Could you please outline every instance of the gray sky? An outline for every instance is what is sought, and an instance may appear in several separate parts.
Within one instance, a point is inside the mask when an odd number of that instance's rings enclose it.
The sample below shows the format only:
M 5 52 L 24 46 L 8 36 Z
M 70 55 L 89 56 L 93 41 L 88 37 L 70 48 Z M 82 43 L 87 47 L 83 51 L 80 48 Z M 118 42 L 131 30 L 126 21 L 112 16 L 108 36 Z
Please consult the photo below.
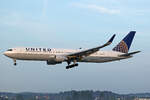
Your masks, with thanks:
M 150 6 L 149 8 L 150 0 L 81 0 L 67 0 L 63 1 L 59 0 L 2 0 L 0 2 L 0 72 L 0 91 L 11 92 L 22 92 L 26 91 L 33 92 L 55 92 L 71 90 L 88 90 L 86 89 L 95 90 L 107 90 L 119 93 L 128 93 L 149 92 L 150 90 L 149 83 L 150 85 L 150 78 L 149 80 L 150 72 L 149 52 L 150 50 L 149 46 L 150 40 L 149 41 L 150 33 L 149 29 L 150 25 Z M 131 51 L 141 50 L 142 52 L 131 59 L 120 61 L 115 62 L 98 64 L 84 63 L 80 63 L 79 67 L 68 70 L 65 69 L 66 63 L 60 64 L 62 65 L 50 66 L 46 65 L 46 62 L 40 62 L 18 61 L 18 65 L 15 67 L 12 60 L 2 55 L 5 50 L 12 47 L 23 47 L 21 46 L 34 47 L 64 48 L 76 49 L 80 47 L 85 48 L 89 48 L 94 47 L 100 45 L 104 43 L 115 33 L 116 37 L 112 45 L 103 49 L 104 50 L 111 50 L 130 30 L 136 30 L 137 32 L 130 50 Z

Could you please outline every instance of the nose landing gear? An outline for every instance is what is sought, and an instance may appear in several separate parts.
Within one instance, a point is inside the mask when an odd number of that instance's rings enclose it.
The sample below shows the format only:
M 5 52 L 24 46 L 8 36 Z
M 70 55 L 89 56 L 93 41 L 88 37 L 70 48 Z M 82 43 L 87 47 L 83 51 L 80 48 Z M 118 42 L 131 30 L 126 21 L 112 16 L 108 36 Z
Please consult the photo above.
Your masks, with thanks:
M 14 63 L 14 67 L 15 66 L 17 65 L 16 60 L 17 59 L 13 59 Z

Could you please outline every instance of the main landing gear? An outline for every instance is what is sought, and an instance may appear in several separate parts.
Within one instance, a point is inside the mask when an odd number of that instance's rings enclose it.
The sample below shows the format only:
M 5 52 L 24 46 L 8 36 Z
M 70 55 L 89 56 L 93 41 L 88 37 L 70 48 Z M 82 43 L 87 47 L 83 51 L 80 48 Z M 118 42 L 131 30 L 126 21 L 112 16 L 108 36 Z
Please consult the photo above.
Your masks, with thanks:
M 72 62 L 67 62 L 68 64 L 68 66 L 66 66 L 66 69 L 68 69 L 78 66 L 78 62 L 77 64 L 75 60 L 74 62 L 71 66 L 70 63 Z
M 78 66 L 78 63 L 77 63 L 75 64 L 74 64 L 66 66 L 66 69 L 68 69 Z
M 15 66 L 17 65 L 16 60 L 17 59 L 13 59 L 14 63 L 14 67 Z

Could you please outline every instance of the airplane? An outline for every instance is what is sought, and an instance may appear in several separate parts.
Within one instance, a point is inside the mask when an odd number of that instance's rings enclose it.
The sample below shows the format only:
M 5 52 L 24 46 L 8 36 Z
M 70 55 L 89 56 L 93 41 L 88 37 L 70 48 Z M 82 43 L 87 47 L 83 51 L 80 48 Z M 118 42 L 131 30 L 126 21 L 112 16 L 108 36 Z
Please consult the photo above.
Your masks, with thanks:
M 111 44 L 115 37 L 115 33 L 109 40 L 109 41 L 104 44 L 100 46 L 88 49 L 82 50 L 62 49 L 43 48 L 41 48 L 26 47 L 16 48 L 11 48 L 4 52 L 4 55 L 8 57 L 13 59 L 14 63 L 14 65 L 17 65 L 16 60 L 27 60 L 42 61 L 46 61 L 47 63 L 47 65 L 53 65 L 60 64 L 63 62 L 67 62 L 68 66 L 67 64 L 66 69 L 69 69 L 78 66 L 78 62 L 82 62 L 97 63 L 101 63 L 114 61 L 131 58 L 135 54 L 140 52 L 141 51 L 137 51 L 128 53 L 129 50 L 132 42 L 135 35 L 136 31 L 130 31 L 125 38 L 110 51 L 103 51 L 99 50 Z

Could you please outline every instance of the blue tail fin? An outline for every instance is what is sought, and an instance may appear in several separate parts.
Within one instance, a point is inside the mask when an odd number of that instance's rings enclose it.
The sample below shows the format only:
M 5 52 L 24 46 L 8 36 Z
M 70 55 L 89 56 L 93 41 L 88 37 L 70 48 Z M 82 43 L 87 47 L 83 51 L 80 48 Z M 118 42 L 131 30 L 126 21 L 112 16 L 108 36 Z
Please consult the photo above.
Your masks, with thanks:
M 124 53 L 128 53 L 129 50 L 132 42 L 135 35 L 136 31 L 131 31 L 118 45 L 113 48 L 113 51 L 116 51 Z

